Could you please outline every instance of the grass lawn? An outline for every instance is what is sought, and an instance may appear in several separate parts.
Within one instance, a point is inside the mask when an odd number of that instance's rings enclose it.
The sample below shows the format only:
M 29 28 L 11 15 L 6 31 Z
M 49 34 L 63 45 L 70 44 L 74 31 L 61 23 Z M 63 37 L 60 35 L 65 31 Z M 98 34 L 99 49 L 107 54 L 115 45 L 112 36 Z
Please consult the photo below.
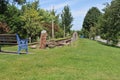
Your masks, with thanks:
M 10 54 L 0 53 L 0 80 L 120 80 L 120 48 L 116 48 L 108 46 L 103 45 L 97 42 L 85 39 L 80 39 L 70 46 L 67 46 L 59 48 L 47 49 L 43 50 L 35 49 L 29 49 L 29 53 L 31 53 L 27 55 L 25 54 L 20 55 L 14 54 Z M 2 49 L 4 50 L 17 51 L 17 47 L 13 47 L 15 46 L 11 47 L 3 47 Z

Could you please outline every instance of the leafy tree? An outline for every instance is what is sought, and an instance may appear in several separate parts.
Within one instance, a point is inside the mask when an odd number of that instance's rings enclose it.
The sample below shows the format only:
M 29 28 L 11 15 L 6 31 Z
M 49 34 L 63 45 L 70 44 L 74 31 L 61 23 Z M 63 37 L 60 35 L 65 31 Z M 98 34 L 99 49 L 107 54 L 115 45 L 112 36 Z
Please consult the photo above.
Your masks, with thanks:
M 59 15 L 55 13 L 57 12 L 54 11 L 54 9 L 51 11 L 46 11 L 43 9 L 39 9 L 38 11 L 39 13 L 40 21 L 43 27 L 43 29 L 47 30 L 48 36 L 51 37 L 52 32 L 51 28 L 52 30 L 52 20 L 54 20 L 54 26 L 55 36 L 56 38 L 61 37 L 62 33 L 62 30 L 59 25 Z
M 8 6 L 7 5 L 12 1 L 10 0 L 0 0 L 0 14 L 4 14 L 7 10 Z M 18 4 L 22 4 L 26 2 L 26 0 L 13 0 L 13 3 L 17 2 Z
M 38 21 L 40 21 L 40 17 L 38 12 L 34 7 L 36 6 L 32 5 L 32 7 L 28 8 L 30 7 L 26 7 L 24 11 L 23 15 L 21 15 L 22 22 L 23 20 L 25 22 L 25 26 L 22 27 L 27 31 L 28 36 L 33 40 L 33 38 L 36 38 L 37 34 L 38 36 L 42 28 L 41 25 L 42 24 Z
M 0 14 L 4 14 L 7 9 L 7 7 L 8 1 L 6 0 L 0 0 Z
M 50 12 L 48 11 L 43 10 L 45 9 L 39 9 L 38 12 L 39 12 L 40 22 L 42 25 L 43 29 L 47 31 L 49 37 L 51 37 L 52 31 L 51 33 L 52 26 L 51 22 L 52 20 L 50 16 Z
M 4 14 L 0 14 L 0 22 L 5 22 L 5 20 L 6 16 Z
M 93 7 L 90 9 L 89 10 L 86 15 L 84 19 L 83 26 L 83 31 L 84 37 L 89 38 L 93 38 L 93 40 L 96 35 L 96 32 L 97 27 L 96 23 L 97 25 L 99 18 L 101 15 L 101 13 L 97 7 Z M 92 28 L 95 27 L 96 27 L 96 28 Z M 93 35 L 94 33 L 94 37 Z
M 59 14 L 56 14 L 56 12 L 53 8 L 52 11 L 51 10 L 50 15 L 51 19 L 53 19 L 55 24 L 58 24 L 59 20 Z
M 13 0 L 13 3 L 17 2 L 20 6 L 21 5 L 27 2 L 25 1 L 27 0 Z
M 51 19 L 51 24 L 52 24 L 52 21 L 53 21 L 53 25 L 54 25 L 54 35 L 57 38 L 62 36 L 61 33 L 62 33 L 62 30 L 61 27 L 59 26 L 59 14 L 56 14 L 56 11 L 54 10 L 54 8 L 50 11 L 50 19 Z M 51 29 L 52 29 L 52 25 L 51 25 Z M 51 31 L 51 30 L 50 30 Z M 52 33 L 52 32 L 51 33 Z
M 70 28 L 71 30 L 73 18 L 71 13 L 70 10 L 69 6 L 67 6 L 69 5 L 65 6 L 62 12 L 61 17 L 61 26 L 64 31 L 64 27 L 65 27 L 65 31 L 66 33 L 70 33 Z
M 10 29 L 9 33 L 17 33 L 22 35 L 20 36 L 27 36 L 23 33 L 27 32 L 23 29 L 22 25 L 23 27 L 24 23 L 25 22 L 21 21 L 20 17 L 21 13 L 22 12 L 13 5 L 8 5 L 8 8 L 4 15 L 5 15 L 5 21 L 9 27 Z
M 104 10 L 105 12 L 100 21 L 100 25 L 101 37 L 107 40 L 107 43 L 117 44 L 119 40 L 120 34 L 120 0 L 113 0 L 109 6 L 108 4 Z
M 89 38 L 93 38 L 91 39 L 95 40 L 96 32 L 96 30 L 97 32 L 96 27 L 90 27 Z
M 22 36 L 27 36 L 23 33 L 25 33 L 25 30 L 21 27 L 24 25 L 22 21 L 21 21 L 19 16 L 20 16 L 21 13 L 20 10 L 13 5 L 7 4 L 7 10 L 3 13 L 5 14 L 1 14 L 0 17 L 0 21 L 2 24 L 0 25 L 4 27 L 1 28 L 4 28 L 0 30 L 4 31 L 2 30 L 4 29 L 5 30 L 7 29 L 7 31 L 6 31 L 3 32 L 12 33 L 17 33 L 21 35 Z M 5 27 L 6 27 L 6 28 L 5 29 Z M 10 30 L 8 30 L 8 29 L 9 29 Z

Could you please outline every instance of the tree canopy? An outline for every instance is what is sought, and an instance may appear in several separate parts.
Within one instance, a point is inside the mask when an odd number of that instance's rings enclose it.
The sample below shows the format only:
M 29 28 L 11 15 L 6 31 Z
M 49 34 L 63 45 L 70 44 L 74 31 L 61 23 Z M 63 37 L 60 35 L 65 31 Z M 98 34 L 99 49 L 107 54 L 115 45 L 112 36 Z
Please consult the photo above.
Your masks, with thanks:
M 65 26 L 65 31 L 66 33 L 70 33 L 70 30 L 73 25 L 72 26 L 73 17 L 70 10 L 70 8 L 67 4 L 67 6 L 65 6 L 62 12 L 61 17 L 61 27 L 64 29 Z
M 84 19 L 83 25 L 83 29 L 82 29 L 85 37 L 88 38 L 94 37 L 93 38 L 96 36 L 96 26 L 97 28 L 96 24 L 98 23 L 99 18 L 101 15 L 101 13 L 97 7 L 93 7 L 90 9 L 89 10 L 86 15 Z
M 101 37 L 107 40 L 109 44 L 111 42 L 113 44 L 117 44 L 120 38 L 120 0 L 114 0 L 110 3 L 112 4 L 107 5 L 105 9 L 104 10 L 105 13 L 103 15 L 100 21 L 100 25 Z
M 38 37 L 40 37 L 40 34 L 41 30 L 46 30 L 48 33 L 48 37 L 51 37 L 52 32 L 51 27 L 52 29 L 52 20 L 54 20 L 54 24 L 53 22 L 55 34 L 55 38 L 63 37 L 63 28 L 61 28 L 61 20 L 59 16 L 61 14 L 57 14 L 55 10 L 53 9 L 48 11 L 48 10 L 43 9 L 39 7 L 39 0 L 35 0 L 34 2 L 27 2 L 27 0 L 0 0 L 0 33 L 17 33 L 22 37 L 31 37 L 32 41 L 33 41 Z M 67 9 L 68 9 L 67 15 L 69 15 L 68 19 L 67 18 L 68 22 L 72 22 L 73 21 L 69 21 L 70 17 L 71 19 L 73 18 L 69 16 L 72 16 L 71 13 L 69 13 L 70 10 L 68 6 L 64 8 Z M 70 28 L 72 27 L 71 23 L 69 25 L 66 21 L 66 32 L 70 32 Z M 18 5 L 22 6 L 18 9 Z M 66 11 L 65 12 L 66 14 Z

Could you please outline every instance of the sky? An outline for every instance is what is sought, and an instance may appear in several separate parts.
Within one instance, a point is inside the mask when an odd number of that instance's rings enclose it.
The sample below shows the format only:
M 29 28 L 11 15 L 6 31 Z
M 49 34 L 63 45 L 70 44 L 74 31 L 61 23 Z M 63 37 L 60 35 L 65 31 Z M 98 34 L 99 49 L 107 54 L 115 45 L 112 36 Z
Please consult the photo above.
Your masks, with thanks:
M 74 19 L 72 25 L 73 23 L 73 27 L 70 29 L 75 30 L 80 30 L 82 27 L 82 23 L 83 25 L 84 18 L 88 10 L 93 7 L 97 7 L 101 12 L 102 10 L 105 6 L 104 4 L 107 2 L 109 3 L 113 0 L 40 0 L 40 8 L 46 9 L 47 10 L 51 10 L 53 7 L 53 5 L 56 12 L 61 14 L 63 9 L 65 5 L 69 5 L 72 15 Z
M 72 15 L 74 19 L 72 25 L 73 23 L 73 27 L 70 29 L 75 30 L 80 30 L 82 27 L 82 23 L 83 25 L 84 18 L 88 10 L 93 7 L 97 7 L 101 12 L 102 10 L 105 6 L 104 4 L 107 2 L 109 3 L 113 0 L 40 0 L 39 7 L 44 9 L 47 10 L 51 10 L 53 7 L 54 5 L 54 8 L 57 13 L 57 14 L 61 14 L 64 7 L 64 6 L 69 5 Z M 33 0 L 28 0 L 31 1 L 35 1 Z

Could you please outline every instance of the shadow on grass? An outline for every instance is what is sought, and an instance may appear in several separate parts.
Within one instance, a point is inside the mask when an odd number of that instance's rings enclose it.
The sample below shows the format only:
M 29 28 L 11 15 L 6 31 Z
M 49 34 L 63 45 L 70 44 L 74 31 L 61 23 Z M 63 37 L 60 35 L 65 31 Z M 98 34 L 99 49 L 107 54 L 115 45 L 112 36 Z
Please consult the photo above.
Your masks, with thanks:
M 17 52 L 9 51 L 3 51 L 3 49 L 0 53 L 5 54 L 3 53 L 12 54 L 19 54 Z M 25 52 L 21 52 L 20 54 L 27 54 Z
M 105 43 L 100 41 L 97 41 L 98 43 L 103 45 L 106 46 L 117 48 L 120 48 L 119 46 L 108 44 Z

